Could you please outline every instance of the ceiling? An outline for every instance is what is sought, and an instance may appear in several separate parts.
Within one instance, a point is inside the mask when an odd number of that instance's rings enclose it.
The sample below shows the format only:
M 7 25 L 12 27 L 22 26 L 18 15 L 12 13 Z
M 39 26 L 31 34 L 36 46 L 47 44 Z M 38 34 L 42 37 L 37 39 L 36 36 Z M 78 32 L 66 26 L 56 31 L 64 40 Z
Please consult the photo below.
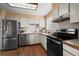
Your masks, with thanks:
M 25 14 L 29 14 L 41 16 L 46 16 L 52 9 L 52 4 L 50 3 L 38 3 L 38 6 L 37 10 L 25 9 L 21 8 L 11 7 L 6 3 L 0 3 L 0 8 L 1 8 L 5 9 L 11 12 L 13 12 Z

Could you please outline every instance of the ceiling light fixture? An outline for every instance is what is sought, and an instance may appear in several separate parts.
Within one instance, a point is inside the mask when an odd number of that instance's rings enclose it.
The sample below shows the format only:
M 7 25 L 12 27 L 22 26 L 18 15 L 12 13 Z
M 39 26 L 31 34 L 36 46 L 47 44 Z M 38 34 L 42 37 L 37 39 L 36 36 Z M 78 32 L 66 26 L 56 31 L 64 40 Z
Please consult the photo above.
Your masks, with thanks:
M 10 6 L 17 7 L 30 9 L 35 9 L 33 10 L 37 9 L 37 5 L 28 3 L 8 3 Z

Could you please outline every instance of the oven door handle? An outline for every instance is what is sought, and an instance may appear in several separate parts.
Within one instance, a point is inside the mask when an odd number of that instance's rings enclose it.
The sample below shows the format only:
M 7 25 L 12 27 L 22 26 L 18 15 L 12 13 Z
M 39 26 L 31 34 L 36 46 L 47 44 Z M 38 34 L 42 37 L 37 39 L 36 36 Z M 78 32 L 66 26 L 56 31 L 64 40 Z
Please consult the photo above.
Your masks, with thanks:
M 51 40 L 54 42 L 58 44 L 62 44 L 61 43 L 55 40 Z
M 50 40 L 60 45 L 62 43 L 59 41 L 57 41 L 53 39 L 49 38 L 48 40 Z

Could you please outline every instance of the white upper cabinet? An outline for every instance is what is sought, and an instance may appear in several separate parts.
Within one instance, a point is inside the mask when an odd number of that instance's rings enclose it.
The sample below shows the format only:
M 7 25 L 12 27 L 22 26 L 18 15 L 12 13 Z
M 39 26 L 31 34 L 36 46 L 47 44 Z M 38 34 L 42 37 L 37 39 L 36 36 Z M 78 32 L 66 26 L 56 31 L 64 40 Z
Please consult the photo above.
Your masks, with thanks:
M 46 28 L 47 26 L 47 30 L 48 29 L 52 28 L 53 24 L 52 26 L 52 21 L 53 17 L 52 16 L 50 17 L 46 20 L 47 24 Z
M 70 6 L 70 15 L 71 13 L 70 18 L 70 23 L 78 23 L 79 21 L 79 3 L 71 3 Z
M 27 27 L 28 25 L 28 20 L 26 19 L 21 19 L 20 21 L 21 27 Z
M 54 20 L 59 17 L 59 8 L 58 4 L 53 4 L 53 20 Z
M 65 14 L 70 12 L 70 10 L 69 6 L 70 8 L 69 3 L 54 3 L 53 6 L 53 20 L 55 20 L 59 18 L 61 16 Z
M 40 20 L 39 19 L 35 19 L 34 22 L 34 24 L 39 24 L 40 22 Z
M 45 19 L 40 19 L 40 27 L 45 27 Z
M 67 13 L 69 13 L 69 3 L 60 3 L 59 6 L 59 16 L 61 16 Z
M 28 19 L 28 23 L 30 24 L 34 24 L 34 19 L 30 19 L 32 18 Z

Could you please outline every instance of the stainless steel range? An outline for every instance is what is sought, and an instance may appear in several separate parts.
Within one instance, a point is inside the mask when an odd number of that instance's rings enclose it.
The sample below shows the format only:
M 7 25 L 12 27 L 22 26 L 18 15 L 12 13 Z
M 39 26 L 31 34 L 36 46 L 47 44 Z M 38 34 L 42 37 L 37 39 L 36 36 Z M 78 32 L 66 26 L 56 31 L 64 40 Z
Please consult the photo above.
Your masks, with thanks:
M 55 35 L 53 36 L 52 34 L 51 36 L 47 36 L 47 54 L 48 56 L 63 56 L 63 42 L 64 40 L 72 40 L 72 39 L 78 39 L 78 29 L 62 29 L 62 30 L 58 30 Z M 55 37 L 54 36 L 55 36 Z

